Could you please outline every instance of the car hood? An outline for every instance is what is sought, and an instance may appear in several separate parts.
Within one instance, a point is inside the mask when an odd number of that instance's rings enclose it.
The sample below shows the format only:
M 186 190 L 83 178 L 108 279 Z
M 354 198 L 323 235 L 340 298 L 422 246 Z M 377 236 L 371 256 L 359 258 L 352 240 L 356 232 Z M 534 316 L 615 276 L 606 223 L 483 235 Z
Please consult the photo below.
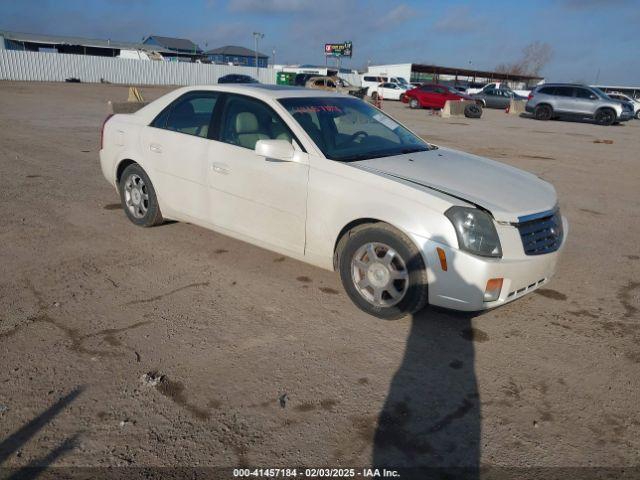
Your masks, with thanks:
M 432 150 L 401 155 L 364 160 L 350 163 L 349 165 L 392 179 L 417 188 L 424 187 L 442 192 L 490 211 L 497 221 L 517 222 L 519 217 L 550 210 L 556 207 L 557 196 L 553 186 L 532 174 L 495 161 L 474 155 L 445 148 L 438 148 Z

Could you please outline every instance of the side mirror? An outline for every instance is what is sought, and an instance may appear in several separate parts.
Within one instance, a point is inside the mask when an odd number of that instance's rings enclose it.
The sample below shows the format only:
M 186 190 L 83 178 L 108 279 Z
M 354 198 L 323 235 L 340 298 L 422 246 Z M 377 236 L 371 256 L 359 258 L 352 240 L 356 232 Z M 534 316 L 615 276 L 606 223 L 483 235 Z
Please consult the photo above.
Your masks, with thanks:
M 255 146 L 255 151 L 257 155 L 273 159 L 284 161 L 293 161 L 295 151 L 293 146 L 288 140 L 258 140 Z

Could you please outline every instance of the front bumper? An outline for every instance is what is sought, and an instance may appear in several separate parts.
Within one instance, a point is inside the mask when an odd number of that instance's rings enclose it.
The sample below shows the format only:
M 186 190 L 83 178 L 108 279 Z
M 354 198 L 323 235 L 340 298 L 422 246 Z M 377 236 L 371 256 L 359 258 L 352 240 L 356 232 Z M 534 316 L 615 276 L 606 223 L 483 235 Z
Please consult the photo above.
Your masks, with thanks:
M 559 256 L 565 245 L 568 232 L 567 218 L 562 217 L 564 233 L 561 247 L 555 252 L 539 255 L 519 255 L 513 258 L 505 258 L 497 259 L 481 257 L 420 237 L 413 236 L 414 241 L 421 245 L 427 265 L 429 300 L 430 304 L 446 308 L 463 311 L 478 311 L 494 308 L 519 298 L 535 290 L 549 281 L 554 274 Z M 503 284 L 497 301 L 484 302 L 484 294 L 488 279 L 503 278 Z M 444 250 L 447 261 L 447 271 L 442 269 L 436 248 Z
M 629 111 L 625 110 L 618 116 L 618 121 L 628 121 L 634 118 L 634 114 L 633 111 Z

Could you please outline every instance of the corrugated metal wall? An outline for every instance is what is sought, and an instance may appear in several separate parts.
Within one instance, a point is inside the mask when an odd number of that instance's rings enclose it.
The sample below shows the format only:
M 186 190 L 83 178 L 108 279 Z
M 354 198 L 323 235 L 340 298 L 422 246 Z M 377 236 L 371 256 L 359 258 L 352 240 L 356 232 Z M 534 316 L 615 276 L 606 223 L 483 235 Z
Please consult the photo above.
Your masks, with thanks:
M 232 73 L 243 74 L 256 78 L 256 69 L 252 67 L 243 67 L 219 65 L 138 60 L 107 57 L 5 50 L 0 50 L 0 80 L 62 82 L 71 77 L 79 78 L 83 82 L 98 83 L 102 80 L 112 83 L 134 85 L 178 85 L 215 84 L 220 76 Z M 260 68 L 258 80 L 262 83 L 275 84 L 275 71 L 271 68 Z
M 0 50 L 0 80 L 27 81 L 41 81 L 62 82 L 69 78 L 79 78 L 82 82 L 97 83 L 104 81 L 117 84 L 138 85 L 200 85 L 217 83 L 219 77 L 232 73 L 249 75 L 256 78 L 256 69 L 251 67 L 138 60 L 107 57 L 7 50 Z M 276 71 L 272 68 L 260 68 L 258 79 L 261 83 L 274 84 Z M 351 74 L 340 74 L 353 85 L 361 84 L 359 75 Z

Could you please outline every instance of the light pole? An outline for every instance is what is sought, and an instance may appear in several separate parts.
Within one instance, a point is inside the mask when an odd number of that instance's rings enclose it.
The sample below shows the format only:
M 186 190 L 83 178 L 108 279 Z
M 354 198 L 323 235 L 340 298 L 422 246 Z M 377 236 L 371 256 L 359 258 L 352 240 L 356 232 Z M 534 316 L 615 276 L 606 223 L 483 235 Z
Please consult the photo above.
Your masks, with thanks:
M 253 32 L 253 34 L 255 41 L 255 55 L 256 73 L 256 77 L 259 77 L 258 54 L 258 45 L 259 39 L 261 39 L 265 37 L 264 33 L 257 32 Z M 258 78 L 255 79 L 258 80 Z

